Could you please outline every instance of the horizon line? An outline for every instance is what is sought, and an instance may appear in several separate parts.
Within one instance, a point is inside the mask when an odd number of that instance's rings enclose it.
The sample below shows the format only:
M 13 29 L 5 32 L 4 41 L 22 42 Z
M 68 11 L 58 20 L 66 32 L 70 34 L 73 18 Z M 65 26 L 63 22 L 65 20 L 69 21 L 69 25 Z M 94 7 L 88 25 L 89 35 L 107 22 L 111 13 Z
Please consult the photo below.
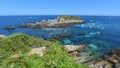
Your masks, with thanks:
M 71 16 L 69 15 L 78 16 L 120 16 L 120 15 L 87 15 L 75 14 L 19 14 L 21 15 L 17 14 L 19 15 L 16 14 L 14 15 L 0 15 L 1 16 L 43 16 L 41 15 L 46 16 L 57 16 L 62 15 L 66 15 Z

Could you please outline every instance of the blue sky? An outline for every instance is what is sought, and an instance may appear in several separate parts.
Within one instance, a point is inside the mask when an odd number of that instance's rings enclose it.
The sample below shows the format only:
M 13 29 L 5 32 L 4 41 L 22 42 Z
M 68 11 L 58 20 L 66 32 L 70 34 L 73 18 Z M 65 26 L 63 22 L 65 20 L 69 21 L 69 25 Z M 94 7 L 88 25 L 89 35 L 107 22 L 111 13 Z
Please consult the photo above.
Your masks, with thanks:
M 120 0 L 0 0 L 0 15 L 111 15 L 120 16 Z

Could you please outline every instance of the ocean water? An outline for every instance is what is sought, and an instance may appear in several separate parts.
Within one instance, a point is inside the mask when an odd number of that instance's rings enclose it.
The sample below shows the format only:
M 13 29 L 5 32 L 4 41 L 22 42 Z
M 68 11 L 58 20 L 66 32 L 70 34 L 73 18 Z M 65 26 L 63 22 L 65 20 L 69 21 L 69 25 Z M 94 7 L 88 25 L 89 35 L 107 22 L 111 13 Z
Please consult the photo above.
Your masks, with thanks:
M 10 35 L 14 33 L 23 33 L 27 34 L 31 36 L 40 37 L 44 39 L 50 39 L 52 35 L 64 33 L 68 33 L 72 35 L 73 36 L 62 38 L 57 39 L 64 45 L 72 44 L 77 45 L 82 44 L 86 44 L 87 47 L 85 52 L 89 53 L 89 54 L 93 54 L 92 59 L 94 55 L 94 57 L 98 57 L 104 54 L 106 54 L 116 48 L 119 48 L 120 46 L 120 17 L 118 16 L 82 16 L 80 17 L 88 22 L 81 24 L 77 24 L 70 26 L 62 28 L 53 28 L 37 29 L 22 28 L 18 28 L 17 26 L 31 22 L 34 22 L 44 20 L 54 19 L 58 16 L 52 15 L 46 16 L 48 15 L 42 16 L 32 16 L 28 15 L 30 16 L 0 16 L 0 34 L 6 35 Z M 4 30 L 5 27 L 9 27 L 7 26 L 12 26 L 17 28 L 14 30 Z M 82 32 L 86 32 L 87 33 L 85 36 L 81 36 L 77 34 Z M 81 55 L 87 56 L 85 55 L 89 55 L 84 53 L 84 54 Z M 90 20 L 94 20 L 94 22 L 90 22 Z

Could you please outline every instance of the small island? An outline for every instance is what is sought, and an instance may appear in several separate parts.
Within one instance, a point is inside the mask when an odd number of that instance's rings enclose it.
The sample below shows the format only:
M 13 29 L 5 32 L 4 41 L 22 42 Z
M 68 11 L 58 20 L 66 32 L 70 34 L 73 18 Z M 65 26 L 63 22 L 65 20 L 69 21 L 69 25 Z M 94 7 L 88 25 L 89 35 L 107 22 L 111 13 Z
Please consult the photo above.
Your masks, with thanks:
M 21 25 L 20 27 L 25 28 L 59 28 L 71 25 L 76 24 L 84 23 L 86 21 L 82 20 L 79 16 L 58 16 L 56 19 L 52 20 L 43 20 L 39 22 L 31 23 Z

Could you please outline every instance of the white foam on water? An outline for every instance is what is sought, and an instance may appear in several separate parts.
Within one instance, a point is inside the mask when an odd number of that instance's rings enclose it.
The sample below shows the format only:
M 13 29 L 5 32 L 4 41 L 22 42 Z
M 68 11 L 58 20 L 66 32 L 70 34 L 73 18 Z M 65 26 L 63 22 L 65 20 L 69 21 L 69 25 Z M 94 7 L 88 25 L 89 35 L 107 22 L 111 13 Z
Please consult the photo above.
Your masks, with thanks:
M 88 26 L 91 28 L 92 28 L 92 25 Z
M 100 32 L 97 32 L 97 34 L 100 34 Z
M 83 27 L 86 25 L 82 24 L 82 28 Z
M 93 27 L 95 24 L 96 23 L 92 23 Z
M 84 36 L 85 37 L 92 37 L 96 35 L 96 34 L 100 34 L 100 32 L 89 32 L 91 33 L 87 33 L 89 34 Z
M 42 28 L 45 30 L 57 30 L 54 28 Z

